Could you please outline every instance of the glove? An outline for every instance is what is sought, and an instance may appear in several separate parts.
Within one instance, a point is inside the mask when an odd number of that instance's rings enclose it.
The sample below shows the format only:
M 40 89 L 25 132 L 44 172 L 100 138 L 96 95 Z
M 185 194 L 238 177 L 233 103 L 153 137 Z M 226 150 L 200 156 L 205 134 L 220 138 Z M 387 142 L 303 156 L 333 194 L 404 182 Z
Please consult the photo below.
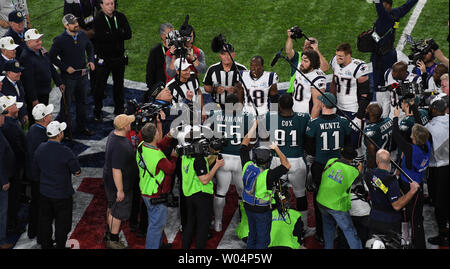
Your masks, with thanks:
M 354 124 L 351 124 L 351 128 L 356 132 L 359 132 L 358 128 L 359 128 L 360 129 L 362 125 L 362 120 L 356 117 L 351 121 L 354 123 Z M 357 127 L 359 127 L 357 128 L 353 125 L 355 124 Z

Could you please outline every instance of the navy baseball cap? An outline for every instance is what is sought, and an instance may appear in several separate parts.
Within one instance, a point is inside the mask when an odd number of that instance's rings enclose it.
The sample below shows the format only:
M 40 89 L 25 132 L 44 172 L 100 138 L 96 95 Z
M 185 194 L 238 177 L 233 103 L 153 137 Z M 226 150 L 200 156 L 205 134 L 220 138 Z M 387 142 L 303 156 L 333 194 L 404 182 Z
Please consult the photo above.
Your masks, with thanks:
M 324 94 L 319 96 L 318 99 L 328 107 L 334 107 L 334 104 L 336 104 L 336 98 L 333 94 L 329 92 L 325 92 Z M 327 98 L 324 97 L 326 96 Z
M 25 15 L 20 11 L 13 11 L 8 14 L 8 21 L 11 22 L 20 23 L 24 21 L 25 19 Z
M 4 71 L 10 71 L 16 73 L 22 72 L 24 69 L 17 60 L 9 60 L 11 61 L 7 61 L 4 65 Z

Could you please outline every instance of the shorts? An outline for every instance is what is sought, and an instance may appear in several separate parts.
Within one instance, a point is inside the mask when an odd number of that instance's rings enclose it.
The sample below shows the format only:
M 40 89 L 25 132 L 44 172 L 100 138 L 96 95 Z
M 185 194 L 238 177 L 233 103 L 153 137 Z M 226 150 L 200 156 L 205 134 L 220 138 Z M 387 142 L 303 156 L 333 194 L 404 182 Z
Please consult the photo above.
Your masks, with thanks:
M 130 191 L 125 192 L 123 201 L 119 202 L 116 201 L 117 197 L 117 192 L 109 189 L 105 187 L 105 190 L 108 203 L 108 208 L 110 209 L 110 213 L 113 217 L 122 221 L 128 220 L 129 219 L 131 214 L 132 198 L 133 194 L 132 190 Z

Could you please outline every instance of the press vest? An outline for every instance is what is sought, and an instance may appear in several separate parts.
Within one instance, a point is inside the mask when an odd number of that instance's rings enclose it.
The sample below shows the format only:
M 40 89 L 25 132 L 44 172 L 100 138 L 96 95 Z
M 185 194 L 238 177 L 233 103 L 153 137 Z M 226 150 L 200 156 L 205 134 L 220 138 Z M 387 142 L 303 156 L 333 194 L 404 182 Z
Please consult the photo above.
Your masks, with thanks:
M 294 86 L 295 88 L 294 82 L 296 78 L 296 72 L 298 71 L 296 71 L 291 75 L 290 82 L 290 86 L 286 93 L 293 93 L 294 91 Z M 302 51 L 299 51 L 298 54 L 299 56 L 297 65 L 297 69 L 301 70 L 300 69 L 301 59 L 302 55 Z
M 213 182 L 211 181 L 204 185 L 199 179 L 195 172 L 194 165 L 195 158 L 184 156 L 182 158 L 182 186 L 183 194 L 187 197 L 199 192 L 205 192 L 203 193 L 213 194 Z M 209 174 L 209 167 L 207 164 L 207 170 Z M 208 163 L 207 159 L 205 158 L 206 163 Z
M 162 151 L 144 146 L 142 141 L 137 148 L 142 148 L 142 161 L 140 158 L 140 153 L 138 149 L 136 156 L 136 160 L 138 164 L 139 170 L 139 179 L 140 177 L 139 186 L 142 194 L 150 196 L 156 194 L 158 191 L 158 187 L 162 182 L 164 180 L 165 174 L 163 170 L 159 170 L 158 174 L 155 175 L 157 166 L 160 160 L 166 157 Z
M 251 161 L 249 161 L 244 165 L 243 170 L 243 179 L 244 187 L 243 196 L 243 200 L 247 203 L 254 206 L 269 206 L 272 194 L 272 190 L 267 190 L 267 174 L 269 169 L 262 170 Z
M 352 184 L 359 174 L 359 171 L 354 167 L 339 161 L 337 161 L 322 173 L 322 177 L 317 197 L 317 202 L 326 207 L 333 210 L 346 212 L 351 208 L 351 201 L 350 192 Z M 338 158 L 332 158 L 327 162 L 326 167 L 337 159 Z

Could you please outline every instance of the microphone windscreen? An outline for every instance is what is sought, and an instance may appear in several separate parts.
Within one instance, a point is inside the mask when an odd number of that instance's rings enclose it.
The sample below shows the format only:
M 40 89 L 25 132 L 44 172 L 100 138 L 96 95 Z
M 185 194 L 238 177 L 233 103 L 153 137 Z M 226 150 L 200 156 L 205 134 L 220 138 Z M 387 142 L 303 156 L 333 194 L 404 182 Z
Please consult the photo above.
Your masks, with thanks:
M 225 44 L 224 39 L 220 33 L 218 36 L 214 37 L 211 43 L 211 48 L 214 53 L 216 53 L 220 52 L 223 48 L 224 44 Z

